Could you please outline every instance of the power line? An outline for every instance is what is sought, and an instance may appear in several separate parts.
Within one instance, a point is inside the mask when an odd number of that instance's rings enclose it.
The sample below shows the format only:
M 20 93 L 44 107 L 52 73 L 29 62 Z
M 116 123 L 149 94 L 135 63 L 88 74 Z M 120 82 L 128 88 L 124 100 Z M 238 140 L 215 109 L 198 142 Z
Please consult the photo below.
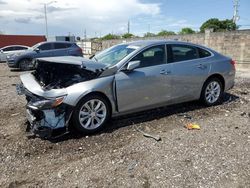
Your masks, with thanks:
M 234 9 L 233 18 L 233 22 L 235 23 L 240 19 L 239 14 L 239 10 L 238 9 L 240 5 L 239 4 L 239 0 L 234 0 L 234 6 L 233 4 Z

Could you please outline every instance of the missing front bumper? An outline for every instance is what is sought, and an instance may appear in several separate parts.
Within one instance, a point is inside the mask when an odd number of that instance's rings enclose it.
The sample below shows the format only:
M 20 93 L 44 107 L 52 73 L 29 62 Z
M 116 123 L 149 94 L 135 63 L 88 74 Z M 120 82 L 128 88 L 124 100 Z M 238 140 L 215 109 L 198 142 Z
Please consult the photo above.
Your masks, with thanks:
M 29 132 L 35 135 L 36 136 L 46 139 L 48 139 L 62 135 L 68 132 L 68 125 L 71 115 L 72 111 L 72 107 L 71 107 L 67 105 L 63 104 L 59 107 L 54 109 L 49 109 L 43 110 L 37 109 L 35 110 L 31 108 L 29 108 L 29 105 L 27 105 L 26 114 L 27 119 L 29 123 L 29 129 L 28 127 Z

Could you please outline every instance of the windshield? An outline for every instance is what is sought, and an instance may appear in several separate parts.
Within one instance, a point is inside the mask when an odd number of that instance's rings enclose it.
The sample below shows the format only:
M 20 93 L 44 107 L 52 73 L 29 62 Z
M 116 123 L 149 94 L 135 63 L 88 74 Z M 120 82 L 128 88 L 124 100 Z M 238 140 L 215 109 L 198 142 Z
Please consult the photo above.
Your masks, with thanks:
M 126 44 L 120 44 L 122 45 L 117 45 L 107 49 L 94 56 L 93 59 L 98 62 L 101 63 L 105 64 L 109 66 L 113 65 L 117 63 L 127 56 L 128 55 L 135 50 L 139 48 L 139 46 L 134 46 Z
M 38 43 L 31 47 L 32 50 L 35 50 L 39 45 L 40 47 L 41 43 Z

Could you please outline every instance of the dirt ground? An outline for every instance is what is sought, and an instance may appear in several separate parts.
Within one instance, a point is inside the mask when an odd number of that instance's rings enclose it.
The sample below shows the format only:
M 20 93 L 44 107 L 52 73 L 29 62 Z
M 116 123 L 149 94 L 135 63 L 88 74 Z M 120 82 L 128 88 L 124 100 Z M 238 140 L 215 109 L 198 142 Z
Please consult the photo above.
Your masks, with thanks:
M 23 72 L 11 71 L 3 62 L 0 66 L 0 170 L 0 187 L 223 187 L 227 188 L 232 187 L 250 187 L 250 75 L 250 71 L 238 71 L 235 87 L 224 96 L 224 103 L 218 106 L 206 108 L 196 102 L 187 103 L 148 111 L 120 118 L 114 119 L 102 133 L 92 136 L 86 136 L 70 134 L 59 140 L 50 141 L 37 138 L 33 139 L 27 138 L 25 131 L 25 100 L 23 96 L 17 96 L 15 92 L 15 84 L 19 82 L 19 76 Z M 157 142 L 153 139 L 145 137 L 134 128 L 136 126 L 148 133 L 161 136 L 161 141 Z M 188 130 L 183 126 L 192 122 L 197 123 L 201 126 L 201 130 Z

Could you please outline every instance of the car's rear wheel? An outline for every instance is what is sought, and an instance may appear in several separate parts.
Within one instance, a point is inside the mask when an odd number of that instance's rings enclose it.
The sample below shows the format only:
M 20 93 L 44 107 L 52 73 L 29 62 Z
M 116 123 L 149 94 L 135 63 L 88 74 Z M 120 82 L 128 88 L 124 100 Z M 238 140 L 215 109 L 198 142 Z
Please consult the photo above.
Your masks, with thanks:
M 32 62 L 33 61 L 28 59 L 24 59 L 20 61 L 19 66 L 20 70 L 25 71 L 31 70 L 33 67 Z
M 89 134 L 94 133 L 102 129 L 109 118 L 110 116 L 110 108 L 108 103 L 105 98 L 99 95 L 93 94 L 95 95 L 90 95 L 84 98 L 80 101 L 76 107 L 76 109 L 74 110 L 72 118 L 74 127 L 79 131 L 82 133 L 86 133 Z
M 216 105 L 220 103 L 221 103 L 222 99 L 223 91 L 222 82 L 217 78 L 212 78 L 208 80 L 207 80 L 204 85 L 202 91 L 201 95 L 201 99 L 205 105 L 209 106 Z

